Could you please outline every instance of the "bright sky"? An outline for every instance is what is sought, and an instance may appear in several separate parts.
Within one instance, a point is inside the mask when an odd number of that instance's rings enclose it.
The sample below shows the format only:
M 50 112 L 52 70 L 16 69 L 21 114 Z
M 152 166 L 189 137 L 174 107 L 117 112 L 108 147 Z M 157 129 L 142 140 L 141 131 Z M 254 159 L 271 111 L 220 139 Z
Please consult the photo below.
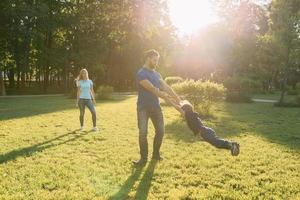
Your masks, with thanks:
M 178 29 L 178 31 L 182 34 L 191 34 L 196 31 L 205 26 L 214 22 L 218 19 L 216 14 L 214 14 L 212 7 L 212 5 L 209 0 L 168 0 L 169 1 L 170 15 L 171 19 L 174 24 Z

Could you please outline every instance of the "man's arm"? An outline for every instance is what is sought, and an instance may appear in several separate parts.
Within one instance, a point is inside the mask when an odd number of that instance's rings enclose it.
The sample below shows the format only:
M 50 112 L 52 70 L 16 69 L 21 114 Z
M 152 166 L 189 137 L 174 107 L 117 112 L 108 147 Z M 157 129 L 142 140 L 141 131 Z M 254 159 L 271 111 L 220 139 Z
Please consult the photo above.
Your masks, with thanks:
M 145 79 L 145 80 L 140 81 L 139 84 L 147 90 L 154 94 L 155 95 L 159 97 L 164 99 L 167 103 L 173 106 L 177 111 L 181 113 L 182 116 L 184 116 L 184 112 L 181 108 L 179 104 L 180 103 L 175 102 L 172 98 L 170 98 L 166 92 L 161 91 L 157 88 L 153 86 L 153 84 L 149 81 Z
M 161 89 L 164 91 L 176 100 L 176 104 L 177 103 L 179 104 L 181 100 L 180 98 L 172 88 L 162 79 L 160 79 Z
M 146 79 L 142 80 L 139 83 L 140 85 L 150 92 L 158 97 L 163 98 L 163 99 L 167 98 L 167 94 L 164 92 L 155 87 L 154 87 L 152 83 Z

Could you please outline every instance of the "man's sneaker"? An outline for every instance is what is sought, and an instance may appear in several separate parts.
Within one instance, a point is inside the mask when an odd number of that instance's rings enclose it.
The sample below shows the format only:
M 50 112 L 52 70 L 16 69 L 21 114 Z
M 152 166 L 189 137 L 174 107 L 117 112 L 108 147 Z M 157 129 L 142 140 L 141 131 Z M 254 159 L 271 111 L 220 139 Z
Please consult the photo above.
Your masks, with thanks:
M 234 142 L 233 141 L 231 148 L 231 155 L 234 156 L 235 156 L 239 155 L 240 149 L 240 147 L 238 143 Z
M 139 159 L 141 160 L 136 160 L 131 162 L 136 166 L 145 166 L 147 162 L 147 160 L 145 159 Z
M 80 128 L 80 131 L 84 131 L 84 127 L 82 125 Z
M 93 127 L 92 130 L 94 132 L 98 132 L 99 131 L 97 127 Z

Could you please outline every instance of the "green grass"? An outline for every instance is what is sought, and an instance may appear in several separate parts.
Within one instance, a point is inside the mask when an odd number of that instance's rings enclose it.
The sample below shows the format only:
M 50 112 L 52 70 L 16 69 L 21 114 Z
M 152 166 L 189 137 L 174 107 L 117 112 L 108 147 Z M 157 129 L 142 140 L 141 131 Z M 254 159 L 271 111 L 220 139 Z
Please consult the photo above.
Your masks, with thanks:
M 252 98 L 261 99 L 273 100 L 277 100 L 279 101 L 281 94 L 281 92 L 279 91 L 277 91 L 272 94 L 258 94 L 254 95 L 254 97 Z M 295 102 L 296 96 L 298 95 L 285 95 L 284 100 L 284 101 L 289 102 Z
M 253 199 L 300 199 L 300 108 L 280 108 L 274 107 L 270 104 L 259 103 L 245 104 L 234 104 L 222 103 L 214 108 L 214 118 L 204 121 L 205 124 L 215 129 L 219 136 L 238 141 L 241 146 L 241 155 L 233 158 L 228 151 L 217 149 L 204 142 L 198 141 L 188 129 L 178 114 L 171 107 L 164 107 L 166 130 L 162 151 L 165 160 L 158 163 L 150 162 L 143 168 L 132 168 L 131 160 L 139 158 L 136 119 L 135 96 L 117 100 L 118 101 L 104 101 L 97 104 L 98 125 L 102 131 L 99 135 L 88 131 L 83 133 L 78 132 L 78 111 L 74 104 L 74 100 L 58 97 L 0 98 L 0 199 L 118 199 Z M 87 109 L 86 116 L 86 124 L 87 130 L 91 129 L 91 116 Z M 150 125 L 149 142 L 151 149 L 153 138 L 153 127 Z

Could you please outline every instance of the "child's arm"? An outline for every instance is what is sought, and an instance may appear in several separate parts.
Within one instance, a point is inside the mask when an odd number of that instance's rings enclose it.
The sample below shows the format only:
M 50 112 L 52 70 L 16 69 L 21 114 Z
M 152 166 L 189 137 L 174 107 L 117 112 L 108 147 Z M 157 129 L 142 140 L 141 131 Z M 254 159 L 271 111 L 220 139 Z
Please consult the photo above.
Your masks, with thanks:
M 182 116 L 185 116 L 185 114 L 183 110 L 179 104 L 173 99 L 169 96 L 168 97 L 164 99 L 167 103 L 171 105 L 180 113 L 181 113 Z

